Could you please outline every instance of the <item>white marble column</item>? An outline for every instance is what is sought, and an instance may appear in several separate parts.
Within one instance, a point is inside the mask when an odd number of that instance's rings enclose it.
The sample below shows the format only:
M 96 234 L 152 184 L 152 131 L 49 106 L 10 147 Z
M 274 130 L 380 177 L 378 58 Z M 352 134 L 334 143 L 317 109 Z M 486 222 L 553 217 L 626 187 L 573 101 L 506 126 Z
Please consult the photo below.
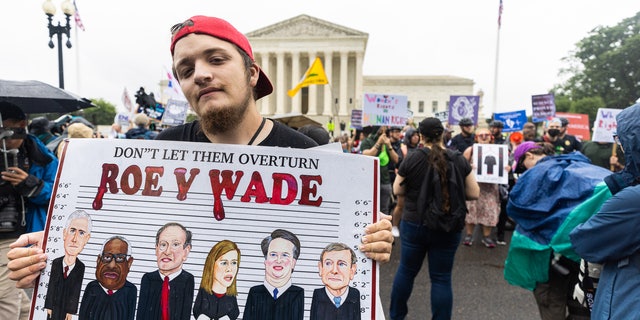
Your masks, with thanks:
M 307 114 L 310 115 L 316 115 L 318 114 L 317 109 L 317 90 L 319 85 L 311 85 L 309 87 L 308 106 L 308 110 Z M 309 52 L 309 67 L 314 62 L 317 56 L 317 52 Z
M 277 84 L 275 88 L 276 94 L 276 108 L 275 114 L 285 114 L 285 96 L 288 97 L 286 94 L 287 89 L 286 89 L 284 80 L 285 74 L 285 55 L 283 51 L 279 51 L 275 53 L 277 58 L 276 66 L 277 72 L 276 76 L 277 80 Z
M 334 85 L 332 79 L 332 68 L 333 70 L 332 62 L 333 56 L 332 58 L 333 52 L 331 51 L 325 51 L 324 54 L 325 57 L 324 62 L 325 72 L 329 82 L 329 84 L 324 86 L 324 100 L 323 115 L 327 116 L 331 116 L 333 112 L 332 113 L 334 102 L 334 98 L 332 94 L 332 88 Z
M 348 81 L 347 77 L 348 73 L 348 51 L 340 51 L 340 80 L 339 111 L 338 115 L 347 115 L 347 109 L 348 99 L 347 101 Z
M 263 97 L 260 99 L 261 106 L 260 111 L 261 109 L 261 114 L 265 115 L 269 115 L 273 113 L 272 112 L 270 106 L 270 96 L 274 96 L 272 95 L 268 95 Z M 263 71 L 264 74 L 269 75 L 269 57 L 270 53 L 268 52 L 264 52 L 260 54 L 261 59 L 260 66 Z
M 300 65 L 300 52 L 294 50 L 291 54 L 292 63 L 291 84 L 291 88 L 286 89 L 288 90 L 294 88 L 299 82 L 301 78 Z M 292 113 L 301 113 L 301 98 L 302 94 L 299 90 L 299 92 L 289 99 L 292 99 L 291 104 L 292 107 L 291 110 Z
M 362 109 L 363 89 L 363 79 L 362 75 L 363 67 L 363 62 L 364 52 L 359 50 L 356 54 L 356 81 L 355 90 L 354 103 L 353 107 L 354 109 L 358 108 Z

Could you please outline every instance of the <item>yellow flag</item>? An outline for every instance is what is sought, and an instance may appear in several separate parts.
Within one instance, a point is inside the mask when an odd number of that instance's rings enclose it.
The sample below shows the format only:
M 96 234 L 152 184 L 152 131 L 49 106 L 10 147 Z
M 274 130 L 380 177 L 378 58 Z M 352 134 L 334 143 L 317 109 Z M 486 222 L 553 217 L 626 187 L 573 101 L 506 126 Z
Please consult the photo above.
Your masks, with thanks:
M 322 63 L 320 58 L 316 57 L 316 58 L 303 77 L 299 83 L 292 89 L 288 91 L 288 96 L 292 97 L 297 94 L 297 93 L 301 88 L 306 87 L 310 85 L 321 85 L 328 84 L 328 80 L 324 71 Z

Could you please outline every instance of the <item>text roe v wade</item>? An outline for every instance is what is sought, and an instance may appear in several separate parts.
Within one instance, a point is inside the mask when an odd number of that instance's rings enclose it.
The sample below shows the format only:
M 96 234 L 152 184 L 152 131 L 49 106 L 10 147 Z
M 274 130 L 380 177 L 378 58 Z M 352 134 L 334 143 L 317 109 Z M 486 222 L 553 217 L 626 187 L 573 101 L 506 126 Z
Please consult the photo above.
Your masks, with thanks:
M 175 149 L 143 148 L 127 147 L 115 147 L 114 154 L 114 158 L 122 158 L 144 159 L 146 154 L 151 159 L 172 160 L 181 161 L 190 160 L 196 162 L 225 163 L 231 164 L 235 163 L 236 158 L 236 154 L 224 152 Z M 307 158 L 258 154 L 240 153 L 237 158 L 237 163 L 244 165 L 248 164 L 252 165 L 306 169 L 318 170 L 319 159 L 313 158 Z
M 299 175 L 300 186 L 296 177 L 288 173 L 279 173 L 275 172 L 271 174 L 272 184 L 270 197 L 268 196 L 263 178 L 260 172 L 253 171 L 244 193 L 240 198 L 240 202 L 250 202 L 253 198 L 256 203 L 267 203 L 281 205 L 290 205 L 295 199 L 300 189 L 300 198 L 297 204 L 318 207 L 322 204 L 322 196 L 318 195 L 318 187 L 322 185 L 322 177 L 318 175 Z M 158 197 L 162 195 L 163 186 L 159 185 L 159 180 L 164 174 L 164 166 L 145 166 L 144 171 L 137 164 L 130 165 L 121 171 L 117 163 L 103 163 L 102 168 L 100 183 L 92 205 L 94 210 L 100 210 L 103 206 L 103 199 L 106 192 L 116 194 L 121 191 L 128 195 L 134 195 L 141 191 L 141 195 Z M 208 173 L 213 199 L 213 215 L 218 222 L 226 217 L 222 199 L 223 190 L 228 200 L 232 200 L 235 195 L 244 174 L 243 170 L 229 170 L 211 169 Z M 263 165 L 270 163 L 282 163 L 278 167 L 284 166 L 285 159 L 292 161 L 301 161 L 312 163 L 311 169 L 318 167 L 318 159 L 281 156 L 273 156 L 241 153 L 238 157 L 240 163 L 244 164 Z M 187 200 L 187 194 L 194 180 L 201 173 L 199 168 L 191 168 L 188 173 L 186 168 L 181 167 L 173 169 L 178 191 L 176 198 L 180 201 Z M 114 157 L 141 158 L 148 154 L 154 160 L 159 154 L 160 149 L 152 148 L 128 148 L 116 147 Z M 172 149 L 163 149 L 163 155 L 162 160 L 172 160 L 183 161 L 188 154 L 188 150 Z M 221 159 L 225 159 L 232 164 L 235 157 L 235 153 L 206 152 L 193 150 L 195 161 L 204 161 L 197 159 L 213 153 L 219 154 Z

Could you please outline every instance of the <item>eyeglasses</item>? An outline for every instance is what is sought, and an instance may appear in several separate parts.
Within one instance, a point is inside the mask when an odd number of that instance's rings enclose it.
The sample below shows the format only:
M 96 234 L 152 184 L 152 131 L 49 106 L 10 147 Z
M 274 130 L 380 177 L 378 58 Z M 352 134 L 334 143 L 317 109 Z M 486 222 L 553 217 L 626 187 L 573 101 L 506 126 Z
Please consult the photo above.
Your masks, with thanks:
M 172 242 L 170 245 L 169 243 L 165 241 L 160 241 L 157 246 L 159 250 L 163 252 L 170 248 L 171 251 L 176 251 L 182 248 L 184 248 L 184 246 L 182 243 L 175 241 L 177 242 Z
M 107 264 L 109 263 L 115 259 L 116 264 L 117 263 L 122 263 L 126 262 L 130 255 L 124 254 L 120 254 L 102 253 L 100 257 L 101 262 Z

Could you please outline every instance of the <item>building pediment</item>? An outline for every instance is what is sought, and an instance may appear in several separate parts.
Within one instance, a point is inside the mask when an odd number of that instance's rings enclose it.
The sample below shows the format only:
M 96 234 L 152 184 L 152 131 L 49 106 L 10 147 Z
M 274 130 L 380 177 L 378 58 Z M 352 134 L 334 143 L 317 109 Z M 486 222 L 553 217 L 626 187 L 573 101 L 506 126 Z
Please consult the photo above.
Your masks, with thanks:
M 276 39 L 291 38 L 360 38 L 368 39 L 368 34 L 363 32 L 342 26 L 303 14 L 257 30 L 250 32 L 245 35 L 249 38 L 259 38 L 263 39 L 272 38 Z

